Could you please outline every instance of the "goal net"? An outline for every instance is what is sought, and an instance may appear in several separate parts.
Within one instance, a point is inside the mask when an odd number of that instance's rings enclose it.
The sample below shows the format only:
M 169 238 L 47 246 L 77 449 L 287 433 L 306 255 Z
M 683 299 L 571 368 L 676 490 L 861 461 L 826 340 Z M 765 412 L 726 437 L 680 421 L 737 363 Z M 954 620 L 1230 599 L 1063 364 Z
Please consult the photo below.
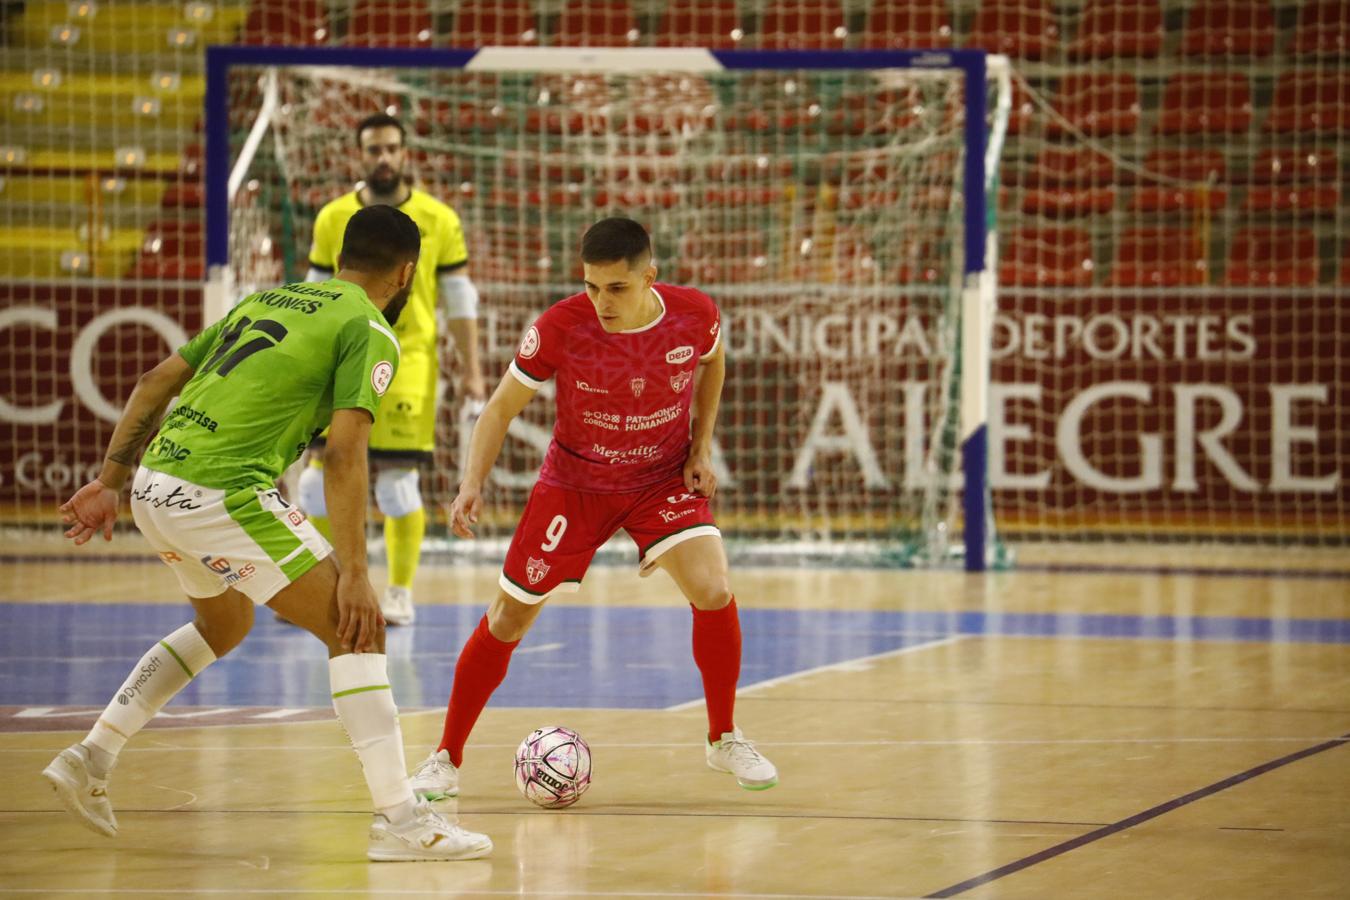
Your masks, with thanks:
M 286 278 L 303 278 L 313 221 L 322 204 L 354 188 L 362 176 L 354 126 L 371 112 L 389 112 L 406 122 L 410 179 L 457 210 L 464 224 L 472 277 L 481 291 L 485 376 L 492 382 L 503 373 L 526 327 L 549 304 L 580 289 L 579 241 L 587 225 L 606 215 L 628 215 L 652 234 L 660 280 L 697 286 L 715 298 L 723 312 L 729 368 L 718 429 L 719 523 L 742 550 L 772 548 L 894 560 L 939 559 L 961 550 L 959 453 L 961 308 L 967 264 L 967 154 L 986 154 L 987 142 L 967 147 L 964 73 L 955 67 L 865 68 L 839 53 L 828 67 L 723 69 L 706 53 L 684 51 L 507 51 L 511 60 L 485 71 L 482 53 L 471 67 L 367 65 L 361 51 L 345 51 L 342 65 L 230 66 L 228 84 L 234 191 L 229 207 L 229 272 L 236 294 Z M 552 404 L 536 401 L 512 428 L 492 478 L 484 532 L 508 537 L 550 440 Z M 436 462 L 424 476 L 432 509 L 443 509 L 453 498 L 470 431 L 456 387 L 459 359 L 445 334 Z M 664 53 L 667 65 L 632 55 Z M 973 244 L 984 256 L 983 221 Z M 999 109 L 993 86 L 986 108 Z

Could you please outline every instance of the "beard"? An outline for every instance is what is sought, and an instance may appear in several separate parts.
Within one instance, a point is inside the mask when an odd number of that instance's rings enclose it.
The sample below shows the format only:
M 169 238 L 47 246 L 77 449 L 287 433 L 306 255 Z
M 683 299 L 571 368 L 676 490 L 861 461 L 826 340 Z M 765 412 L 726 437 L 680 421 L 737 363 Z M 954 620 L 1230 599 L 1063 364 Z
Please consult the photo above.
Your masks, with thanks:
M 380 169 L 368 174 L 366 182 L 375 194 L 390 194 L 397 190 L 402 181 L 402 172 L 388 169 Z
M 393 296 L 383 310 L 383 315 L 390 326 L 395 326 L 408 301 L 412 287 L 412 281 L 406 286 Z

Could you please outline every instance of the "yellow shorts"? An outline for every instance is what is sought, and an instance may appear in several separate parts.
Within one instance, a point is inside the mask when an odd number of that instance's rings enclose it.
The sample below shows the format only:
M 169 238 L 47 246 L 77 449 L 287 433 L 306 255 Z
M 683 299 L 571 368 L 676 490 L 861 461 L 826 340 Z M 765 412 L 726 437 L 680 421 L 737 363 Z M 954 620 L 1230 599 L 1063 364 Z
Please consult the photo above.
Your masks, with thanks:
M 370 450 L 375 451 L 409 451 L 419 453 L 431 453 L 435 448 L 436 396 L 437 367 L 434 354 L 404 353 L 395 378 L 381 401 L 370 436 Z
M 381 401 L 371 432 L 369 446 L 371 457 L 432 454 L 435 446 L 436 394 L 437 369 L 434 355 L 414 352 L 404 352 L 396 376 Z M 321 447 L 329 434 L 326 428 L 314 444 Z

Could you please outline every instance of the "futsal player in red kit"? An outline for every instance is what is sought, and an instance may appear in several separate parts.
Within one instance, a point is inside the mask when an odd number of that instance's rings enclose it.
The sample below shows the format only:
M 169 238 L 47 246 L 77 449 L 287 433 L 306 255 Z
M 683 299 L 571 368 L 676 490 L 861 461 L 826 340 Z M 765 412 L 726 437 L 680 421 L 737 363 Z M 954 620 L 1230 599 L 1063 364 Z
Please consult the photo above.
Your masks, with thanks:
M 597 549 L 621 528 L 637 543 L 642 576 L 664 568 L 692 606 L 693 656 L 702 676 L 709 722 L 705 758 L 712 769 L 733 774 L 742 788 L 762 791 L 777 784 L 777 770 L 735 727 L 733 712 L 742 640 L 724 549 L 708 503 L 718 487 L 711 462 L 711 444 L 725 370 L 718 309 L 710 298 L 696 289 L 658 283 L 648 235 L 638 222 L 609 217 L 593 225 L 583 237 L 581 251 L 586 290 L 552 305 L 527 331 L 512 363 L 475 426 L 464 476 L 451 509 L 452 529 L 467 538 L 483 507 L 482 491 L 510 424 L 547 380 L 555 378 L 557 415 L 553 439 L 506 556 L 497 595 L 459 655 L 440 746 L 413 772 L 413 791 L 431 800 L 456 796 L 464 745 L 488 698 L 505 677 L 512 653 L 550 595 L 577 590 Z

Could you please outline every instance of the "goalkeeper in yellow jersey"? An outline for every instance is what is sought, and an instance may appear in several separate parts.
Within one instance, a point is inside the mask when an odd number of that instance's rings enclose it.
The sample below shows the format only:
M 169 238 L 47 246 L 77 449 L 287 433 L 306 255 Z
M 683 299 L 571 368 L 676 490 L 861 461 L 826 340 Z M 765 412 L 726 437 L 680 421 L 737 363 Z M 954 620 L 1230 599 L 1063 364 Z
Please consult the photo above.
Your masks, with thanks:
M 468 255 L 460 219 L 452 208 L 411 185 L 405 174 L 405 131 L 398 118 L 376 113 L 357 124 L 356 136 L 365 176 L 358 188 L 324 205 L 315 221 L 307 280 L 316 281 L 332 278 L 346 222 L 361 208 L 377 204 L 392 205 L 412 218 L 421 232 L 422 249 L 409 300 L 394 329 L 403 349 L 402 362 L 376 417 L 369 441 L 376 503 L 382 513 L 390 579 L 380 609 L 390 625 L 411 624 L 414 618 L 412 587 L 425 530 L 425 515 L 419 484 L 419 464 L 429 460 L 434 449 L 438 363 L 437 305 L 439 301 L 462 364 L 462 397 L 479 410 L 486 394 L 479 360 L 477 325 L 479 296 L 468 274 Z M 316 441 L 299 483 L 299 503 L 320 529 L 326 531 L 322 460 L 323 437 Z

